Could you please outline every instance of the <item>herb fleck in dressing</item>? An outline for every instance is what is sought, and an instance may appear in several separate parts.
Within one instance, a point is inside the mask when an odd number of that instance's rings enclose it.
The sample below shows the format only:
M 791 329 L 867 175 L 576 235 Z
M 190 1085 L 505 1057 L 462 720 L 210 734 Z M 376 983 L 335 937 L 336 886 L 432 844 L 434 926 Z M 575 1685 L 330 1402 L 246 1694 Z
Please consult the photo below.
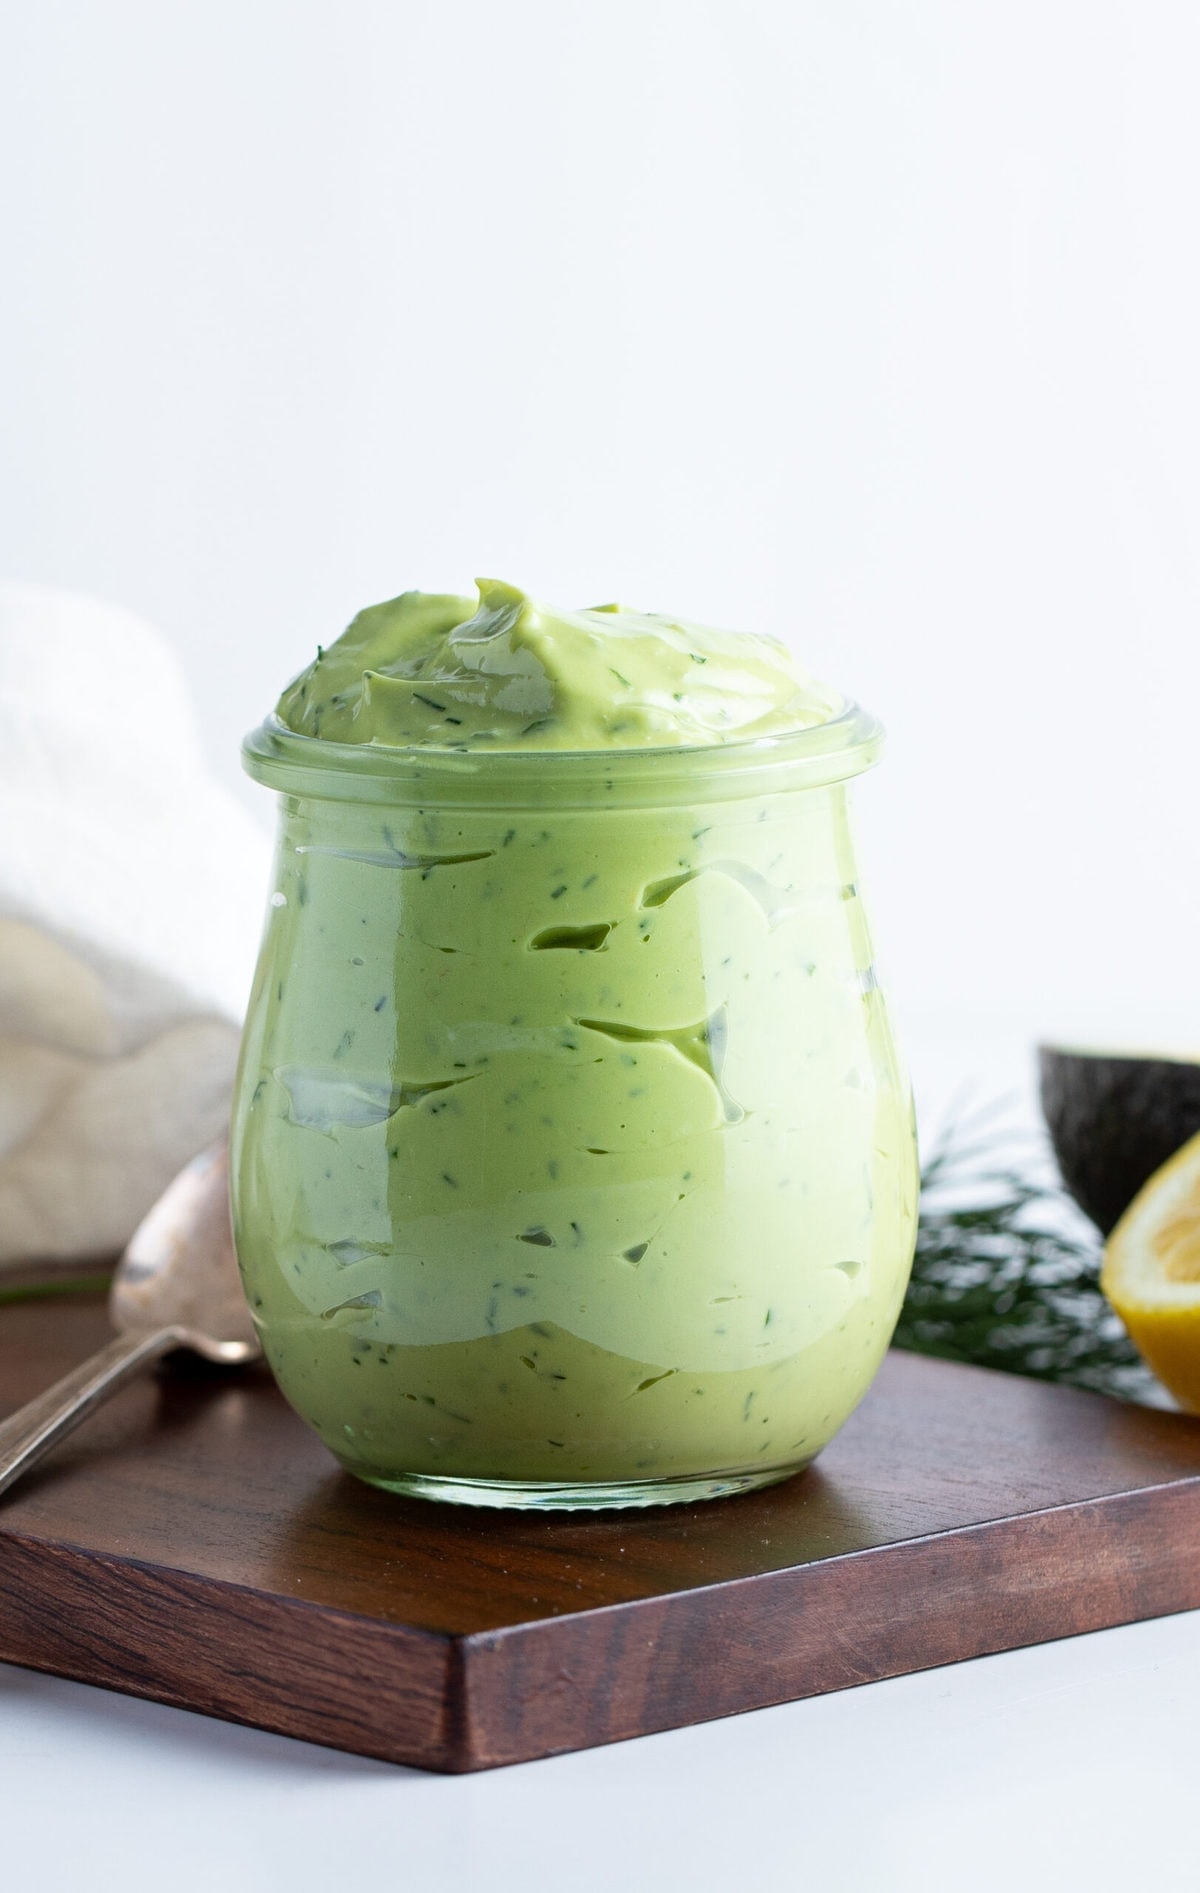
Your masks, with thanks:
M 670 1481 L 777 1477 L 812 1458 L 859 1401 L 877 1367 L 899 1312 L 911 1256 L 916 1192 L 913 1130 L 860 904 L 840 780 L 789 792 L 709 792 L 713 746 L 822 724 L 838 707 L 773 644 L 616 611 L 547 614 L 506 586 L 483 585 L 480 604 L 413 594 L 364 614 L 283 696 L 279 723 L 350 761 L 341 795 L 283 795 L 275 880 L 244 1044 L 234 1124 L 236 1241 L 269 1360 L 286 1395 L 351 1471 L 402 1489 L 422 1480 L 504 1481 L 519 1489 L 623 1487 L 625 1500 L 670 1496 Z M 580 791 L 576 755 L 544 754 L 535 792 L 505 799 L 484 762 L 467 793 L 403 792 L 393 803 L 354 795 L 352 744 L 403 751 L 672 749 L 672 794 Z

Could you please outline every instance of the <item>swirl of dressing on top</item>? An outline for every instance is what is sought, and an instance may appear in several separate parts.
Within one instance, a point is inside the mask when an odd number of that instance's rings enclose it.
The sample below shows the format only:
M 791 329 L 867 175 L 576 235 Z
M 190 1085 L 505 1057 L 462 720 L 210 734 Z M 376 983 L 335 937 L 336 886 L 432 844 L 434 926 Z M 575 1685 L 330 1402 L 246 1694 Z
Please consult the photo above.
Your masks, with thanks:
M 828 721 L 844 708 L 839 694 L 808 677 L 784 645 L 768 637 L 727 632 L 612 605 L 566 612 L 537 605 L 518 589 L 497 580 L 478 581 L 479 600 L 411 591 L 361 612 L 340 637 L 288 686 L 277 705 L 277 717 L 293 732 L 339 743 L 405 748 L 590 751 L 623 748 L 705 746 L 804 729 Z

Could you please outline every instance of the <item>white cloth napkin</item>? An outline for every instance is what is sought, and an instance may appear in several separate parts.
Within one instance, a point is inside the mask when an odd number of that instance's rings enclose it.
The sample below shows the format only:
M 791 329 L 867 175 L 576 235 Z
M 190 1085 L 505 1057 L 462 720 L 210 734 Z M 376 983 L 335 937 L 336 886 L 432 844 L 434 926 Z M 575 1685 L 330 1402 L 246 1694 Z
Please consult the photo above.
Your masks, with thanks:
M 266 888 L 268 845 L 265 834 L 205 769 L 182 673 L 161 635 L 125 611 L 55 590 L 0 586 L 0 1266 L 110 1254 L 123 1246 L 139 1219 L 177 1170 L 220 1131 L 227 1117 L 242 1013 L 248 993 Z

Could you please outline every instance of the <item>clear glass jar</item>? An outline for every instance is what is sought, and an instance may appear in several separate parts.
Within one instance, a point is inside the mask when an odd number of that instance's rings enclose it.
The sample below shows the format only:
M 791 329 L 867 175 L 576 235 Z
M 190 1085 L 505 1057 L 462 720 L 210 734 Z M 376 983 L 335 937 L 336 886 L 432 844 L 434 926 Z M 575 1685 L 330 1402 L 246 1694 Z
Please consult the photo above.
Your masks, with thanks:
M 918 1180 L 911 1105 L 876 976 L 848 827 L 846 781 L 875 758 L 879 726 L 852 706 L 830 723 L 792 735 L 710 749 L 479 755 L 356 748 L 293 735 L 272 719 L 246 741 L 248 771 L 281 794 L 274 886 L 244 1040 L 233 1124 L 233 1200 L 237 1253 L 268 1359 L 287 1398 L 350 1472 L 393 1491 L 480 1504 L 537 1507 L 637 1505 L 723 1494 L 783 1479 L 813 1459 L 862 1398 L 890 1341 L 911 1266 Z

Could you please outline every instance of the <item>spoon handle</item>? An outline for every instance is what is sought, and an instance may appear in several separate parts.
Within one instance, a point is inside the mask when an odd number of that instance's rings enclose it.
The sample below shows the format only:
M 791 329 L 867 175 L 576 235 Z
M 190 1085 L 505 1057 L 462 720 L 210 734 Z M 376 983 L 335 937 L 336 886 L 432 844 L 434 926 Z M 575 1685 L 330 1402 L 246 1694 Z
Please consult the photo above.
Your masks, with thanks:
M 0 1424 L 0 1494 L 108 1397 L 152 1362 L 181 1345 L 178 1331 L 166 1327 L 158 1331 L 122 1334 Z

